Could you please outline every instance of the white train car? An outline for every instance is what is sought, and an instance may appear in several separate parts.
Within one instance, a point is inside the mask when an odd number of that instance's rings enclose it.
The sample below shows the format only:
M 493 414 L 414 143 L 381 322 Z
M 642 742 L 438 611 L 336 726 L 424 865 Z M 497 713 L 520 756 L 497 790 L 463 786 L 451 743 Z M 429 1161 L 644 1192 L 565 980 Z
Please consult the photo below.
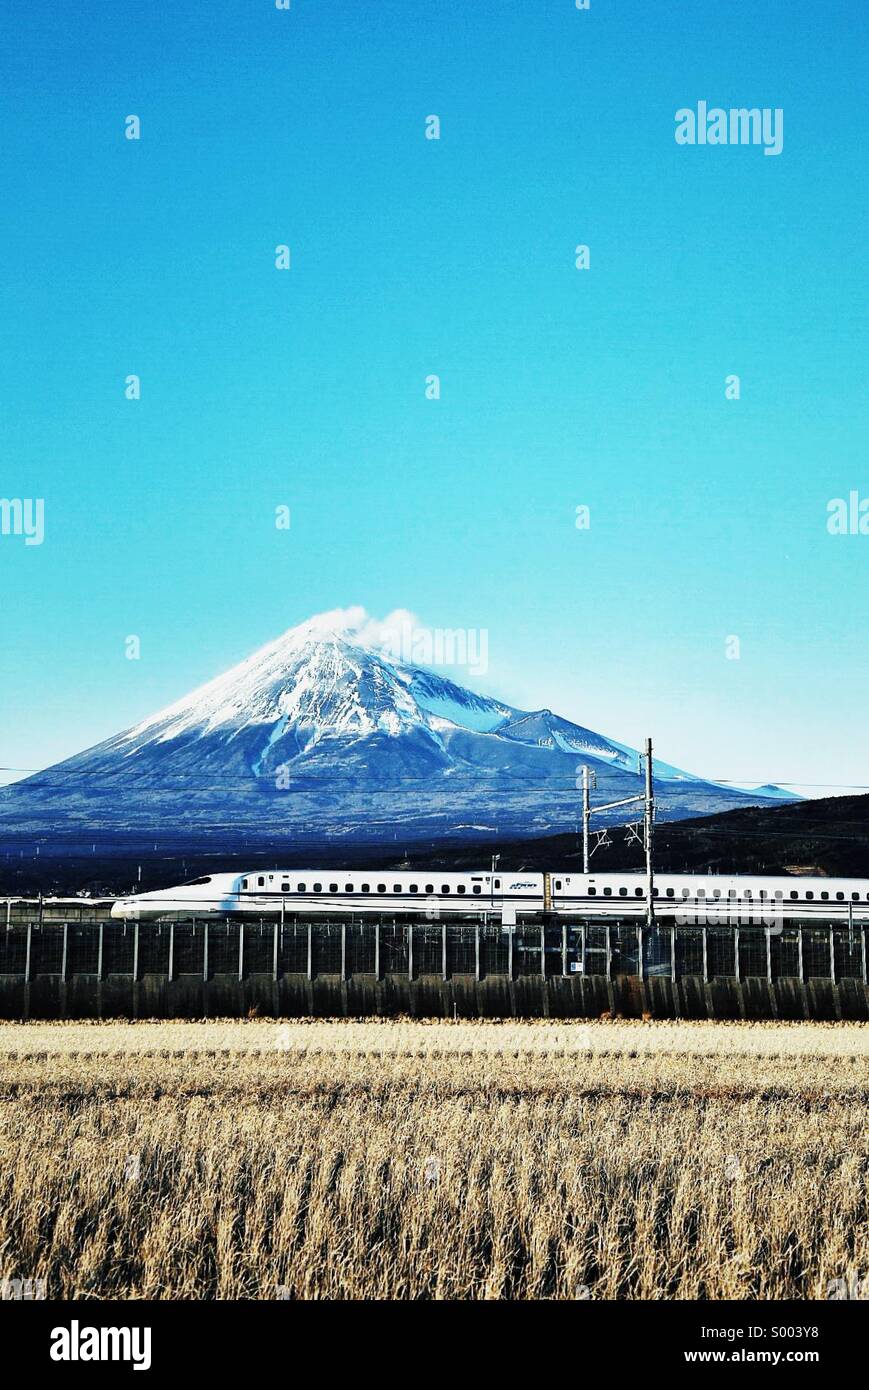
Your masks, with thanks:
M 259 915 L 292 912 L 327 914 L 407 914 L 430 918 L 481 912 L 495 913 L 505 922 L 515 922 L 518 914 L 540 915 L 544 902 L 544 873 L 459 873 L 429 870 L 414 872 L 391 870 L 274 870 L 258 870 L 238 875 L 218 874 L 199 878 L 183 886 L 120 898 L 111 909 L 116 919 L 143 920 L 175 915 L 220 916 L 241 913 Z
M 648 915 L 647 882 L 644 873 L 575 874 L 552 871 L 537 873 L 485 871 L 461 873 L 439 871 L 277 869 L 202 876 L 181 886 L 125 897 L 114 902 L 112 917 L 123 920 L 145 920 L 176 916 L 219 917 L 240 914 L 392 914 L 434 919 L 453 914 L 487 913 L 507 924 L 539 916 L 639 917 Z M 790 918 L 869 922 L 869 880 L 786 876 L 740 876 L 662 873 L 654 878 L 654 911 L 659 915 L 687 922 L 755 920 L 761 923 Z
M 661 873 L 654 876 L 653 898 L 656 915 L 701 922 L 728 921 L 740 919 L 761 923 L 780 918 L 869 920 L 869 880 L 788 876 L 673 874 Z M 646 875 L 633 873 L 563 874 L 556 871 L 550 874 L 551 911 L 557 914 L 645 916 L 648 910 Z

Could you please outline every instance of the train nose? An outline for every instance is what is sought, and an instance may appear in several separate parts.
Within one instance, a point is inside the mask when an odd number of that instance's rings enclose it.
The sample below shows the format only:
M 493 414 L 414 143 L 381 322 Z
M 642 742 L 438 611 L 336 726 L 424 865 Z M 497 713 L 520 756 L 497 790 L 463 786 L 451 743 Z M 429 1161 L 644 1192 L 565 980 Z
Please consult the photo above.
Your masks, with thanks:
M 120 920 L 135 920 L 139 916 L 138 907 L 134 899 L 121 899 L 116 901 L 112 906 L 110 915 L 113 919 Z

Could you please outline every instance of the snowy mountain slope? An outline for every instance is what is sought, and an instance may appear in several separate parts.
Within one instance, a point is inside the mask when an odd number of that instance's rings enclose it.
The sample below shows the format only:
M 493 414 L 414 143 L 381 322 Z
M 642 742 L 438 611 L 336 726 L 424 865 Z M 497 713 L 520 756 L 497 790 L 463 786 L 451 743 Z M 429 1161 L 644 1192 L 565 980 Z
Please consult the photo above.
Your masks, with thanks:
M 578 768 L 586 761 L 596 769 L 598 802 L 632 794 L 639 786 L 637 751 L 546 710 L 524 711 L 469 690 L 444 675 L 387 657 L 351 629 L 316 618 L 287 632 L 234 667 L 139 724 L 0 794 L 0 823 L 115 827 L 232 826 L 265 833 L 378 834 L 381 828 L 400 826 L 403 833 L 437 834 L 480 821 L 538 831 L 576 822 Z M 751 795 L 702 781 L 667 764 L 655 763 L 659 813 L 670 818 L 766 801 L 766 793 Z
M 754 788 L 746 788 L 751 794 L 765 798 L 777 800 L 798 801 L 803 799 L 790 790 L 773 784 L 767 784 Z

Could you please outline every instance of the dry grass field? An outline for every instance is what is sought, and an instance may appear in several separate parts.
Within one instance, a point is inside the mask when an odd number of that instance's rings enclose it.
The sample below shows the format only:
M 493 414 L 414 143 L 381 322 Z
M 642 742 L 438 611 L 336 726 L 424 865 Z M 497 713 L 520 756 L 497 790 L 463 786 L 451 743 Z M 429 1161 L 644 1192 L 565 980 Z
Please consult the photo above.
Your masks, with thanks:
M 858 1025 L 605 1023 L 255 1022 L 0 1025 L 0 1277 L 44 1278 L 48 1297 L 491 1299 L 714 1299 L 825 1298 L 828 1281 L 869 1272 L 868 1027 Z

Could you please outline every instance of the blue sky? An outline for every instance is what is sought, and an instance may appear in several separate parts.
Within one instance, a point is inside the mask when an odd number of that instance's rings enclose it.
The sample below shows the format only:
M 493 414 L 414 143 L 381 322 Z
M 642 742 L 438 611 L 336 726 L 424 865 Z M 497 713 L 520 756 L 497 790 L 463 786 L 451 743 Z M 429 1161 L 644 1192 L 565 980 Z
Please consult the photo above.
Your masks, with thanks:
M 869 785 L 866 616 L 869 537 L 827 535 L 828 499 L 868 491 L 866 372 L 866 8 L 856 3 L 596 1 L 583 13 L 569 0 L 293 1 L 289 14 L 262 0 L 129 7 L 9 0 L 2 10 L 3 170 L 0 432 L 0 496 L 45 499 L 45 543 L 0 535 L 0 764 L 41 767 L 137 721 L 313 613 L 359 603 L 376 615 L 407 607 L 428 625 L 488 630 L 489 673 L 475 684 L 527 708 L 544 705 L 627 743 L 653 734 L 660 757 L 714 778 Z M 785 148 L 677 146 L 674 113 L 697 104 L 783 108 Z M 274 269 L 276 244 L 291 245 L 292 270 Z M 142 400 L 124 398 L 127 374 L 141 375 Z M 576 244 L 591 246 L 591 270 L 574 268 Z M 724 399 L 727 374 L 740 374 L 741 400 Z M 424 398 L 427 374 L 440 374 L 441 400 Z M 440 115 L 441 140 L 424 139 L 427 115 Z M 576 531 L 576 505 L 591 506 L 591 529 Z M 127 115 L 141 117 L 141 140 L 124 139 Z M 293 509 L 289 532 L 273 525 L 279 504 Z M 127 635 L 140 636 L 141 660 L 125 659 Z M 730 635 L 741 640 L 739 661 L 724 658 Z

